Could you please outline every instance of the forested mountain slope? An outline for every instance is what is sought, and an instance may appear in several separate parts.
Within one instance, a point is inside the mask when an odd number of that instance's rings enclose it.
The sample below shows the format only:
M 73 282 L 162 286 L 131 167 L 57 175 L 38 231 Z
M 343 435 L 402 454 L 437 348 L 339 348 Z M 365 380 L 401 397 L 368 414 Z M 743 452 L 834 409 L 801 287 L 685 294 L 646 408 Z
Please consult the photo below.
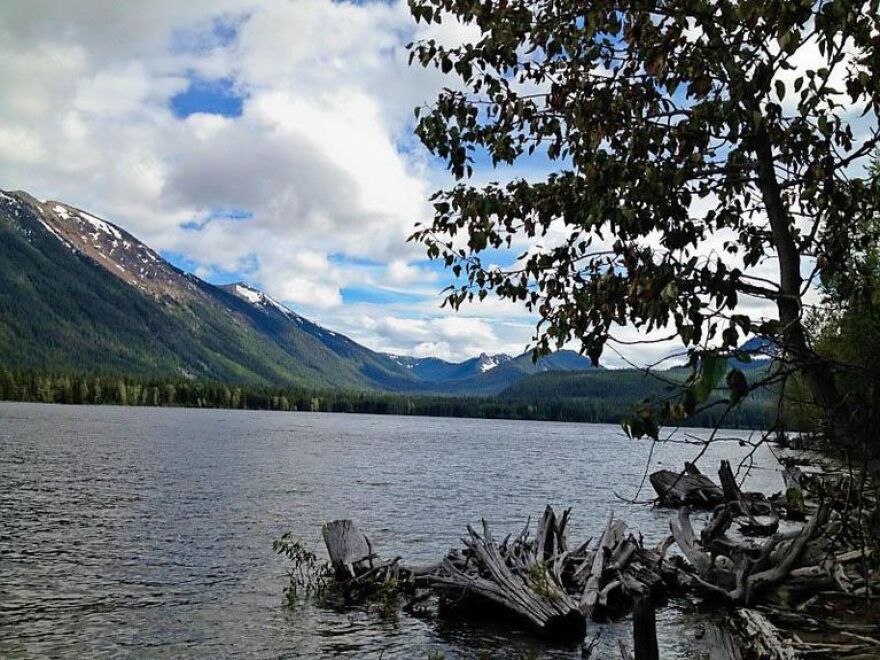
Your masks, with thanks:
M 373 351 L 342 335 L 316 324 L 243 282 L 218 288 L 178 269 L 132 235 L 112 223 L 57 201 L 42 202 L 24 192 L 0 192 L 0 366 L 68 372 L 98 372 L 233 382 L 289 387 L 365 389 L 442 394 L 496 394 L 526 376 L 550 369 L 585 369 L 590 362 L 575 353 L 564 351 L 533 363 L 530 356 L 483 355 L 461 363 L 393 356 Z
M 170 375 L 256 383 L 328 387 L 411 387 L 416 379 L 403 367 L 353 342 L 322 337 L 318 326 L 261 306 L 180 271 L 129 234 L 114 225 L 57 202 L 42 203 L 23 193 L 3 193 L 0 199 L 0 355 L 4 364 L 14 367 L 119 371 L 123 373 Z

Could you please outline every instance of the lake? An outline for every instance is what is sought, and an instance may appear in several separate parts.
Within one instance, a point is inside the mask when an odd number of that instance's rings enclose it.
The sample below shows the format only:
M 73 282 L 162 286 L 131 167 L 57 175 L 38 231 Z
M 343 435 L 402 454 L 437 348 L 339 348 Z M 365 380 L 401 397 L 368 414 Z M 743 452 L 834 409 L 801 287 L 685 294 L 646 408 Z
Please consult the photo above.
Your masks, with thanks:
M 330 414 L 0 404 L 0 656 L 276 657 L 455 658 L 580 658 L 580 647 L 548 645 L 509 628 L 384 616 L 364 609 L 338 611 L 308 603 L 292 611 L 283 606 L 286 562 L 272 552 L 272 542 L 288 529 L 321 554 L 320 524 L 333 518 L 352 517 L 381 553 L 415 563 L 437 560 L 458 541 L 467 524 L 486 516 L 497 536 L 520 530 L 528 514 L 536 518 L 547 504 L 573 508 L 572 542 L 598 535 L 611 509 L 653 543 L 667 535 L 669 512 L 620 500 L 634 497 L 648 458 L 651 443 L 627 440 L 616 426 L 560 423 Z M 692 657 L 701 650 L 694 616 L 668 607 L 657 615 L 662 658 Z M 698 452 L 695 446 L 670 443 L 656 446 L 650 466 L 675 469 Z M 752 486 L 778 490 L 781 484 L 768 451 L 762 446 L 750 478 Z M 748 451 L 734 442 L 722 442 L 699 463 L 714 473 L 720 457 L 739 459 Z M 629 624 L 623 622 L 603 627 L 602 644 L 609 647 L 617 634 L 629 641 Z M 724 438 L 749 438 L 749 431 L 722 431 Z M 708 430 L 688 430 L 692 436 L 707 437 Z M 647 484 L 639 499 L 654 495 Z

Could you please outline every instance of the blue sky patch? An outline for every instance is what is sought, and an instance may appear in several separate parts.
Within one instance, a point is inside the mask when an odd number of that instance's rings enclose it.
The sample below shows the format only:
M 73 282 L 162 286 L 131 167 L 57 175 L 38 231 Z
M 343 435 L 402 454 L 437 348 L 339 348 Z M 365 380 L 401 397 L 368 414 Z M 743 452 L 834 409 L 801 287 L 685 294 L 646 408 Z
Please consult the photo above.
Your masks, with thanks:
M 342 297 L 345 304 L 367 303 L 372 304 L 389 304 L 410 302 L 415 303 L 423 301 L 424 297 L 419 295 L 407 294 L 377 287 L 363 286 L 358 286 L 354 287 L 346 287 L 341 290 Z
M 228 117 L 235 117 L 242 116 L 244 97 L 235 91 L 232 79 L 205 80 L 197 77 L 191 77 L 188 89 L 172 97 L 169 104 L 172 111 L 178 118 L 185 118 L 193 114 L 200 113 L 216 114 Z
M 248 273 L 252 273 L 257 267 L 255 258 L 251 257 L 250 262 L 242 270 L 229 271 L 212 267 L 207 268 L 209 275 L 204 272 L 206 267 L 202 264 L 189 258 L 184 254 L 173 251 L 164 250 L 159 252 L 161 257 L 176 267 L 188 273 L 196 274 L 201 270 L 200 277 L 212 284 L 219 285 L 242 281 L 249 281 Z
M 182 228 L 189 231 L 199 231 L 212 222 L 216 220 L 239 221 L 245 221 L 253 218 L 252 212 L 241 209 L 229 208 L 231 209 L 215 209 L 209 212 L 207 216 L 180 224 Z
M 348 255 L 341 253 L 336 253 L 328 255 L 328 260 L 332 263 L 340 265 L 346 265 L 360 267 L 382 267 L 385 265 L 381 262 L 376 260 Z

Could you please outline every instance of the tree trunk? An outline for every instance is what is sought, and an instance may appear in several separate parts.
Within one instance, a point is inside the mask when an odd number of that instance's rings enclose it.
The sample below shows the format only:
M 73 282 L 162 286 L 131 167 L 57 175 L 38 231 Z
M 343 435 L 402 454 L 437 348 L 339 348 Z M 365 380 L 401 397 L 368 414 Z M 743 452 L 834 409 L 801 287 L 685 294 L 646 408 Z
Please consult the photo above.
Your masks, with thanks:
M 792 232 L 793 223 L 790 214 L 783 204 L 781 191 L 774 168 L 774 159 L 770 137 L 763 127 L 756 131 L 754 146 L 758 168 L 758 186 L 761 192 L 771 230 L 772 240 L 778 257 L 780 281 L 780 293 L 776 299 L 779 320 L 782 326 L 781 337 L 786 354 L 800 370 L 815 401 L 827 414 L 833 425 L 838 424 L 840 397 L 829 365 L 817 357 L 809 347 L 802 321 L 802 295 L 801 256 Z

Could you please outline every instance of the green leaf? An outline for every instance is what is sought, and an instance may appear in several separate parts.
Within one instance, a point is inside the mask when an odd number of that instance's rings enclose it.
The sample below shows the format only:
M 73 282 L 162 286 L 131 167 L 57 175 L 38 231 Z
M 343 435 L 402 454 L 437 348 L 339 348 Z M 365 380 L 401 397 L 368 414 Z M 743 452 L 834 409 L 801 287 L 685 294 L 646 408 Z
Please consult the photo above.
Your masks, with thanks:
M 678 294 L 678 287 L 675 281 L 671 281 L 666 285 L 661 293 L 661 298 L 665 303 L 670 304 L 677 298 Z
M 784 82 L 780 80 L 775 80 L 775 87 L 776 93 L 779 99 L 782 100 L 785 98 L 786 88 Z
M 749 390 L 748 383 L 744 374 L 740 369 L 732 369 L 727 375 L 726 381 L 730 392 L 730 401 L 732 405 L 736 405 L 747 395 Z
M 726 372 L 727 366 L 725 358 L 716 355 L 708 354 L 703 354 L 701 362 L 700 373 L 694 385 L 694 393 L 698 402 L 703 402 L 708 398 Z

